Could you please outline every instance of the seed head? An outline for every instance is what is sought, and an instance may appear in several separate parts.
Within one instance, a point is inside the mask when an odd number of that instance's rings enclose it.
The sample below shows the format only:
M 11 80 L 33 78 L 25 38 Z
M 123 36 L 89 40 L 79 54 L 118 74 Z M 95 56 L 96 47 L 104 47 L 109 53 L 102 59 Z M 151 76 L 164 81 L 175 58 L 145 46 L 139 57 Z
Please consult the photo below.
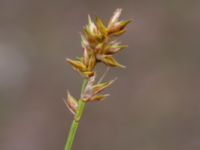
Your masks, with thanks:
M 132 21 L 129 20 L 121 21 L 120 16 L 123 9 L 117 9 L 114 12 L 107 25 L 104 24 L 102 20 L 97 16 L 94 22 L 88 14 L 88 23 L 83 29 L 83 33 L 80 34 L 81 38 L 81 45 L 83 49 L 83 56 L 79 57 L 73 60 L 71 59 L 67 59 L 67 62 L 71 65 L 73 69 L 77 71 L 85 78 L 87 78 L 88 81 L 84 91 L 82 93 L 80 99 L 86 102 L 90 102 L 99 101 L 105 99 L 110 94 L 101 94 L 104 90 L 112 84 L 116 80 L 112 80 L 105 82 L 95 82 L 96 75 L 95 68 L 98 63 L 102 63 L 109 67 L 115 67 L 126 68 L 122 65 L 116 60 L 113 55 L 128 47 L 124 45 L 117 41 L 116 38 L 125 33 L 125 29 L 127 25 Z M 77 110 L 78 104 L 76 99 L 70 95 L 69 91 L 68 94 L 66 104 L 72 113 L 75 114 Z

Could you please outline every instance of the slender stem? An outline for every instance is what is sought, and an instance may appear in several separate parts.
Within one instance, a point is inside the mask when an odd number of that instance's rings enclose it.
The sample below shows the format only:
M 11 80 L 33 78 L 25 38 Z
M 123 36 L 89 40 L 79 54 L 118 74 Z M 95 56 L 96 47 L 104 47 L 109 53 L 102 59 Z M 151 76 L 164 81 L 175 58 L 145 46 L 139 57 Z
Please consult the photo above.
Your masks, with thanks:
M 75 137 L 79 122 L 79 121 L 81 117 L 85 106 L 85 103 L 81 98 L 78 103 L 78 109 L 76 115 L 75 113 L 74 119 L 71 126 L 68 137 L 64 150 L 71 150 L 72 145 Z M 88 81 L 85 79 L 84 78 L 81 91 L 81 95 L 84 91 Z

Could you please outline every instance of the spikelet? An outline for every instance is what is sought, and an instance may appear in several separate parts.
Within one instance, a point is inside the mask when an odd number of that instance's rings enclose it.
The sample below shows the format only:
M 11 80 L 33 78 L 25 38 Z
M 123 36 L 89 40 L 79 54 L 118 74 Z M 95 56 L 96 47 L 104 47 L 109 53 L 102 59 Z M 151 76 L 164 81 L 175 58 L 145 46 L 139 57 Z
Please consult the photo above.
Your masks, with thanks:
M 72 114 L 75 114 L 77 112 L 78 104 L 77 100 L 69 93 L 69 90 L 67 93 L 67 100 L 64 100 L 65 103 L 68 108 Z
M 103 91 L 112 84 L 113 84 L 113 83 L 116 79 L 101 83 L 99 83 L 95 84 L 95 76 L 93 77 L 88 80 L 88 83 L 83 94 L 82 95 L 82 99 L 87 102 L 94 101 L 99 101 L 106 98 L 108 95 L 109 97 L 109 94 L 105 94 L 97 95 Z

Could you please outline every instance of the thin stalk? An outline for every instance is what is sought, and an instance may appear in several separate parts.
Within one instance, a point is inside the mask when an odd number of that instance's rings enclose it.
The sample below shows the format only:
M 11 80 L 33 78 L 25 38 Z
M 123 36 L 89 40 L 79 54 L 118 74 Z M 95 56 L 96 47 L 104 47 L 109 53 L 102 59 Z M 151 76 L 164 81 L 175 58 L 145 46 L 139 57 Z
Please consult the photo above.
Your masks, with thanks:
M 85 106 L 85 103 L 81 98 L 78 103 L 78 107 L 77 112 L 74 117 L 74 119 L 71 126 L 68 137 L 64 150 L 71 150 L 72 145 L 75 137 L 79 122 L 79 121 L 81 117 Z M 85 79 L 84 78 L 81 91 L 81 95 L 84 91 L 88 81 Z

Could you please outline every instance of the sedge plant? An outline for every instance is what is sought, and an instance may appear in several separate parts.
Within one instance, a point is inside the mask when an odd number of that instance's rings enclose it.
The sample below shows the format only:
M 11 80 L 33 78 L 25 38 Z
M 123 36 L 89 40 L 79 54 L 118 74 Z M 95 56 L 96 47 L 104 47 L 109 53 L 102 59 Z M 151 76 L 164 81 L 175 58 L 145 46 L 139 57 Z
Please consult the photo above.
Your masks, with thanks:
M 105 73 L 101 76 L 99 80 L 96 79 L 98 73 L 95 70 L 96 65 L 102 63 L 109 68 L 115 67 L 126 68 L 116 61 L 113 56 L 115 54 L 127 47 L 127 45 L 123 45 L 115 39 L 126 32 L 125 27 L 132 21 L 128 20 L 123 21 L 119 20 L 120 14 L 121 16 L 122 9 L 116 9 L 113 14 L 109 21 L 107 27 L 98 16 L 96 18 L 94 23 L 89 15 L 88 18 L 88 23 L 83 29 L 83 33 L 81 33 L 81 43 L 83 50 L 83 56 L 77 57 L 73 60 L 68 58 L 67 61 L 72 67 L 76 71 L 80 74 L 83 80 L 80 98 L 78 99 L 74 98 L 68 91 L 65 103 L 68 108 L 74 116 L 71 126 L 66 144 L 64 150 L 71 150 L 72 146 L 80 120 L 82 116 L 86 103 L 91 102 L 95 102 L 100 101 L 106 98 L 110 94 L 102 94 L 102 90 L 103 91 L 115 81 L 115 79 L 109 81 L 103 82 L 102 81 L 109 69 L 106 69 Z

